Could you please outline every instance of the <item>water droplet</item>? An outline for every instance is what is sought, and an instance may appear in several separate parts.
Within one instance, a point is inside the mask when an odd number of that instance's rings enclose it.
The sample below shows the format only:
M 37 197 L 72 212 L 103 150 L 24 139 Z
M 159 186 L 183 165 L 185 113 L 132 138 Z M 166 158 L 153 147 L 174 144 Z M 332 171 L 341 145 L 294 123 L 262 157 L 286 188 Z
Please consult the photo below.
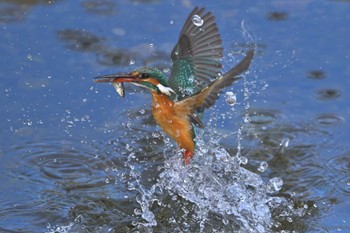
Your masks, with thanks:
M 281 189 L 283 185 L 283 181 L 282 179 L 278 177 L 273 177 L 275 178 L 270 179 L 267 185 L 267 192 L 269 193 L 273 193 L 278 191 L 281 190 Z
M 88 101 L 87 100 L 85 97 L 83 100 L 84 103 Z
M 171 70 L 168 68 L 164 68 L 163 71 L 165 73 L 167 73 Z
M 265 172 L 268 167 L 268 166 L 267 162 L 263 161 L 263 163 L 262 161 L 257 169 L 259 172 Z
M 67 121 L 67 126 L 68 128 L 72 128 L 74 125 L 73 121 Z
M 33 59 L 32 55 L 31 54 L 27 54 L 27 59 L 32 61 Z
M 281 151 L 283 154 L 285 147 L 286 149 L 289 145 L 290 139 L 288 138 L 283 138 L 281 141 L 280 145 L 281 147 Z
M 51 76 L 46 77 L 49 79 L 50 79 L 53 77 Z
M 155 138 L 159 138 L 160 136 L 160 134 L 155 132 L 151 134 L 153 135 L 152 136 Z
M 110 181 L 107 177 L 105 180 L 106 185 L 107 184 L 111 182 Z
M 154 214 L 150 211 L 143 211 L 145 212 L 141 215 L 143 219 L 144 219 L 149 222 L 148 223 L 151 227 L 152 225 L 155 226 L 157 224 L 155 220 L 155 218 Z
M 30 126 L 34 123 L 28 119 L 29 120 L 25 120 L 24 119 L 23 124 L 26 125 Z
M 153 45 L 155 44 L 151 43 L 148 45 L 152 48 L 155 46 Z
M 170 24 L 173 24 L 174 22 L 174 20 L 170 20 Z
M 158 102 L 156 102 L 152 105 L 156 108 L 159 108 L 160 106 Z
M 195 81 L 195 77 L 192 75 L 191 74 L 188 78 L 188 80 L 191 84 L 192 83 Z
M 132 58 L 129 62 L 129 65 L 134 65 L 135 64 L 135 60 L 133 59 Z
M 139 112 L 141 113 L 139 114 L 143 114 L 141 115 L 145 114 L 145 110 L 143 109 L 142 108 Z
M 125 149 L 129 151 L 132 151 L 134 149 L 128 144 L 126 144 Z M 132 158 L 133 154 L 132 152 L 129 156 Z
M 140 209 L 136 208 L 135 207 L 134 212 L 136 215 L 141 215 L 142 213 L 142 211 Z
M 232 92 L 226 92 L 225 97 L 226 103 L 231 106 L 235 105 L 237 99 L 235 94 Z
M 200 27 L 198 26 L 202 26 L 204 22 L 202 18 L 198 15 L 193 15 L 192 21 L 194 25 Z
M 246 164 L 248 163 L 248 158 L 247 158 L 243 156 L 239 156 L 238 158 L 240 163 L 245 165 Z

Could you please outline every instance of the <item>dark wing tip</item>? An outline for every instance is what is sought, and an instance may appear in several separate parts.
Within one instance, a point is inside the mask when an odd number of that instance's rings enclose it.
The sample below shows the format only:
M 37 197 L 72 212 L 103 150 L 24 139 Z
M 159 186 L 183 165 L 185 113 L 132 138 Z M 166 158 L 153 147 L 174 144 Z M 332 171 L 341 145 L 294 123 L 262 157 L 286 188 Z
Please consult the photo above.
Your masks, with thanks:
M 239 75 L 248 70 L 249 67 L 254 56 L 254 49 L 250 49 L 246 54 L 246 55 L 243 60 L 242 60 L 222 77 L 213 82 L 207 89 L 204 94 L 205 96 L 203 103 L 199 106 L 197 106 L 201 109 L 204 108 L 208 108 L 213 105 L 219 97 L 219 95 L 222 91 L 223 88 L 230 86 L 234 82 L 240 79 L 241 78 Z
M 187 18 L 182 29 L 177 43 L 172 51 L 171 56 L 173 63 L 172 71 L 169 80 L 169 85 L 176 89 L 188 89 L 188 86 L 181 86 L 181 83 L 189 83 L 182 80 L 187 78 L 192 74 L 199 86 L 194 86 L 195 91 L 199 90 L 209 84 L 212 79 L 216 78 L 222 67 L 221 62 L 223 55 L 223 49 L 221 46 L 221 38 L 217 26 L 215 22 L 215 18 L 211 12 L 205 10 L 205 8 L 195 7 Z M 203 22 L 200 26 L 194 22 L 194 18 L 195 14 L 199 16 Z M 182 72 L 184 66 L 190 70 L 189 74 L 184 71 Z

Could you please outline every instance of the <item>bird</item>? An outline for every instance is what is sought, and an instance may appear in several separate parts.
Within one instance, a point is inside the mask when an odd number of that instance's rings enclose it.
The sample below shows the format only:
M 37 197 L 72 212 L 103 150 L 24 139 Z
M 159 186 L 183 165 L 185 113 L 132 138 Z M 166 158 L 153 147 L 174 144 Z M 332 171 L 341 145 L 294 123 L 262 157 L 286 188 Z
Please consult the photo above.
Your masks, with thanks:
M 154 67 L 141 67 L 129 73 L 121 73 L 105 75 L 95 77 L 94 81 L 98 83 L 112 83 L 118 93 L 124 97 L 124 83 L 130 83 L 150 90 L 152 97 L 152 113 L 156 122 L 170 138 L 174 140 L 182 151 L 185 165 L 189 165 L 195 153 L 196 144 L 195 140 L 196 136 L 195 130 L 196 126 L 203 129 L 204 125 L 201 120 L 201 116 L 204 110 L 214 105 L 219 96 L 223 88 L 228 87 L 241 78 L 241 74 L 248 70 L 254 55 L 254 47 L 249 45 L 244 58 L 235 66 L 224 74 L 221 74 L 223 53 L 222 42 L 214 16 L 210 11 L 206 12 L 205 8 L 195 7 L 189 15 L 180 33 L 178 40 L 171 53 L 172 65 L 169 79 L 161 70 Z

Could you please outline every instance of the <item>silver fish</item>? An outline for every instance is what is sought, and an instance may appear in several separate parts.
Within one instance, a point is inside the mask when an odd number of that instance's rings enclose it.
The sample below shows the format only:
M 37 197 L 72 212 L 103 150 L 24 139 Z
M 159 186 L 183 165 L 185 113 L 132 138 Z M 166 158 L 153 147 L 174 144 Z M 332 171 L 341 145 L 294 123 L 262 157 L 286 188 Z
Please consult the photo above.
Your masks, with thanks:
M 122 97 L 126 96 L 125 95 L 125 91 L 124 84 L 121 82 L 113 82 L 112 84 L 114 87 L 117 93 Z

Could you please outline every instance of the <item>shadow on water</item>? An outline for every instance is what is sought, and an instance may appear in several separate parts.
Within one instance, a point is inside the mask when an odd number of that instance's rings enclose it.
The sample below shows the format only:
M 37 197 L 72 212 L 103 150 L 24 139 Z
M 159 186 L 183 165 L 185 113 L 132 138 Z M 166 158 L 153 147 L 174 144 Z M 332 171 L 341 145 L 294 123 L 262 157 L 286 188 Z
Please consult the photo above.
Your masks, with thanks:
M 58 0 L 0 0 L 0 23 L 12 23 L 19 22 L 25 19 L 26 16 L 33 6 L 41 4 L 46 5 L 54 3 L 60 1 Z
M 145 65 L 146 66 L 154 66 L 162 70 L 167 70 L 168 68 L 165 64 L 170 61 L 169 56 L 167 53 L 161 51 L 157 51 L 152 45 L 148 44 L 142 44 L 130 50 L 110 47 L 106 41 L 106 39 L 95 35 L 91 33 L 81 30 L 66 29 L 58 32 L 58 38 L 64 42 L 67 48 L 74 51 L 91 53 L 95 55 L 97 63 L 106 66 L 113 66 L 111 67 L 120 66 L 128 66 L 132 65 L 136 63 Z

